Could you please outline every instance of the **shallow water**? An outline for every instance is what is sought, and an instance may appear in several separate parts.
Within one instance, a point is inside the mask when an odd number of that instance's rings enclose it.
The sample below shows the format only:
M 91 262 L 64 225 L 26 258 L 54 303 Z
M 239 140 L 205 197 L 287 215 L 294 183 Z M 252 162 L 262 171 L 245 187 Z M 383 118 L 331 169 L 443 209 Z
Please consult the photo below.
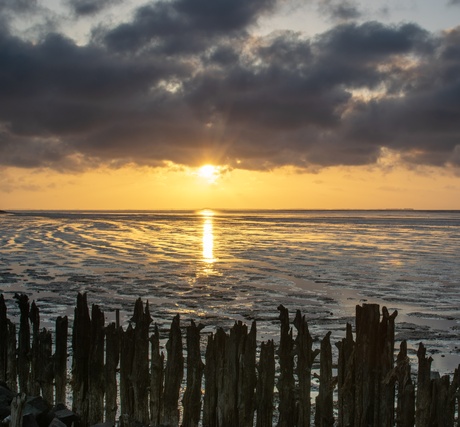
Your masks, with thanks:
M 0 287 L 7 300 L 10 313 L 18 314 L 12 296 L 16 292 L 24 292 L 37 301 L 43 317 L 50 323 L 60 314 L 72 315 L 77 292 L 88 292 L 88 302 L 100 304 L 111 321 L 116 308 L 122 308 L 122 319 L 126 322 L 138 297 L 149 301 L 154 320 L 164 331 L 176 313 L 180 313 L 183 325 L 190 319 L 204 323 L 208 332 L 217 326 L 228 327 L 236 320 L 258 320 L 258 339 L 278 338 L 277 305 L 284 304 L 293 315 L 298 308 L 306 315 L 312 334 L 321 338 L 331 329 L 333 342 L 341 338 L 347 321 L 352 322 L 356 303 L 380 303 L 400 313 L 396 319 L 398 339 L 407 338 L 413 347 L 422 340 L 434 354 L 434 369 L 450 371 L 460 363 L 459 343 L 460 311 L 460 268 L 457 261 L 460 250 L 460 212 L 382 211 L 205 211 L 194 212 L 20 212 L 0 216 Z

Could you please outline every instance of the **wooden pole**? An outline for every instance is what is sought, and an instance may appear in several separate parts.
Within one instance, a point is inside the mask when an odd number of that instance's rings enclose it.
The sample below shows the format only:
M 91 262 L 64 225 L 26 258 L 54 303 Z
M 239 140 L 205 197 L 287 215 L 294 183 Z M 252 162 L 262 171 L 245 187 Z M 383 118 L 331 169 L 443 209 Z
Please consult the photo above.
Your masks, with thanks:
M 91 321 L 88 308 L 86 293 L 82 294 L 80 292 L 77 296 L 77 304 L 75 309 L 72 342 L 73 355 L 72 362 L 72 389 L 73 393 L 72 406 L 73 411 L 79 415 L 81 423 L 85 427 L 88 423 L 89 408 L 88 395 L 89 356 L 90 349 Z
M 55 342 L 54 365 L 55 389 L 55 403 L 65 403 L 66 401 L 67 368 L 68 324 L 68 320 L 67 316 L 62 317 L 60 316 L 56 318 L 55 335 Z
M 298 309 L 294 321 L 294 325 L 297 330 L 297 335 L 294 344 L 294 351 L 297 358 L 297 365 L 296 372 L 298 379 L 299 387 L 298 394 L 297 427 L 309 427 L 311 416 L 311 386 L 312 368 L 315 358 L 319 354 L 319 350 L 312 351 L 313 340 L 309 332 L 308 325 L 304 317 Z
M 197 427 L 199 424 L 201 412 L 201 388 L 204 365 L 201 359 L 200 340 L 200 331 L 205 327 L 199 323 L 198 327 L 192 319 L 191 324 L 187 328 L 186 336 L 187 344 L 187 383 L 183 401 L 183 409 L 184 407 L 182 427 Z
M 239 427 L 252 427 L 254 422 L 254 415 L 256 403 L 255 400 L 255 393 L 257 381 L 256 372 L 256 352 L 257 344 L 256 339 L 257 331 L 256 322 L 253 320 L 249 334 L 246 328 L 244 329 L 245 333 L 242 338 L 241 349 L 238 356 L 239 364 L 237 399 Z
M 378 304 L 365 304 L 362 306 L 356 306 L 356 334 L 355 357 L 355 418 L 354 427 L 367 427 L 374 424 L 374 415 L 376 410 L 378 410 L 378 402 L 376 392 L 377 388 L 376 384 L 377 378 L 377 348 L 380 312 Z
M 150 413 L 151 425 L 156 426 L 160 425 L 163 401 L 164 362 L 164 354 L 160 350 L 159 331 L 157 326 L 155 323 L 154 332 L 150 338 L 151 348 L 150 386 Z
M 345 427 L 353 425 L 354 421 L 355 395 L 355 387 L 354 383 L 355 375 L 354 368 L 355 354 L 355 343 L 353 337 L 351 324 L 346 324 L 346 336 L 342 341 L 336 344 L 339 351 L 338 358 L 337 378 L 338 384 L 338 427 Z
M 134 354 L 131 375 L 133 388 L 134 406 L 134 419 L 147 426 L 149 422 L 149 388 L 150 384 L 149 367 L 149 326 L 152 321 L 149 310 L 149 306 L 148 301 L 144 308 L 140 298 L 135 303 L 134 315 L 132 320 L 135 324 L 134 337 Z
M 432 357 L 426 357 L 426 349 L 421 342 L 417 354 L 419 363 L 418 366 L 417 385 L 416 404 L 416 427 L 424 427 L 430 425 L 430 418 L 431 396 L 432 392 L 431 385 L 431 369 Z
M 118 407 L 117 402 L 117 394 L 118 390 L 117 383 L 117 369 L 119 361 L 120 349 L 120 332 L 115 323 L 112 323 L 105 327 L 106 346 L 104 370 L 105 380 L 105 421 L 113 423 L 116 421 L 116 416 Z
M 92 425 L 103 422 L 104 414 L 104 393 L 105 389 L 104 374 L 104 325 L 105 321 L 104 314 L 98 305 L 93 304 L 91 312 L 91 321 L 90 336 L 88 372 L 88 423 Z
M 280 345 L 278 351 L 280 370 L 279 378 L 277 384 L 277 388 L 279 392 L 279 414 L 278 427 L 291 427 L 296 425 L 297 418 L 296 413 L 296 402 L 294 390 L 295 385 L 294 378 L 294 363 L 293 359 L 294 351 L 294 342 L 292 338 L 292 330 L 290 326 L 288 309 L 281 305 L 277 308 L 280 312 L 281 330 Z
M 8 353 L 8 326 L 7 309 L 4 298 L 3 294 L 0 294 L 0 381 L 7 382 L 7 375 L 8 367 L 7 369 Z
M 19 306 L 20 312 L 20 323 L 18 341 L 18 368 L 19 388 L 21 392 L 26 394 L 28 393 L 30 369 L 30 361 L 29 357 L 30 353 L 30 338 L 29 315 L 29 300 L 26 294 L 15 294 L 15 297 Z
M 164 397 L 162 423 L 166 426 L 175 427 L 179 426 L 179 414 L 178 405 L 179 395 L 183 374 L 183 369 L 184 365 L 182 339 L 180 328 L 180 318 L 177 314 L 173 319 L 166 348 L 167 352 L 167 359 L 165 373 Z
M 332 427 L 334 424 L 333 409 L 333 397 L 334 381 L 332 375 L 332 351 L 330 341 L 331 332 L 328 332 L 321 342 L 320 362 L 319 391 L 316 400 L 315 427 Z
M 217 427 L 217 371 L 217 337 L 212 334 L 209 334 L 206 348 L 204 374 L 205 384 L 205 390 L 203 408 L 203 427 Z
M 256 427 L 272 427 L 273 423 L 273 412 L 274 408 L 273 401 L 273 394 L 275 382 L 275 368 L 274 345 L 273 339 L 266 343 L 262 342 L 258 367 L 258 374 L 256 400 L 256 410 L 257 416 L 256 423 Z

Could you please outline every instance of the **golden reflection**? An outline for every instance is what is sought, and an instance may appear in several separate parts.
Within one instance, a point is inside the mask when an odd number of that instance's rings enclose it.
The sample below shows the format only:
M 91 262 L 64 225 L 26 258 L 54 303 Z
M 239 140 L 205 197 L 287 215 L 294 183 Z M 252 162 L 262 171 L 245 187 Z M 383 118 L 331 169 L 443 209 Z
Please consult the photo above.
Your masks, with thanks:
M 203 260 L 207 263 L 212 263 L 215 261 L 213 253 L 214 243 L 213 227 L 212 216 L 208 216 L 204 218 L 203 229 L 202 247 L 203 249 Z

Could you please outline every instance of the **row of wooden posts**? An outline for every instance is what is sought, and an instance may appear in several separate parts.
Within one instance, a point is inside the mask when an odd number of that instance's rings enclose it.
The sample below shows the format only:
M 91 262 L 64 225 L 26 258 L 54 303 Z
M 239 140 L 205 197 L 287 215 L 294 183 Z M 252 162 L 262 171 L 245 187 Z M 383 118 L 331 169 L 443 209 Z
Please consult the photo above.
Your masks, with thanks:
M 166 355 L 161 351 L 159 329 L 153 326 L 148 304 L 138 299 L 135 304 L 133 317 L 125 330 L 116 322 L 105 325 L 103 313 L 96 304 L 89 311 L 86 294 L 78 294 L 72 330 L 71 345 L 68 349 L 68 317 L 57 317 L 53 347 L 51 331 L 40 329 L 39 310 L 34 302 L 30 305 L 27 295 L 15 295 L 20 309 L 19 331 L 9 319 L 3 295 L 0 296 L 0 377 L 12 390 L 34 395 L 41 395 L 51 403 L 65 402 L 67 389 L 71 391 L 72 409 L 80 416 L 80 425 L 84 427 L 105 421 L 131 427 L 135 422 L 150 426 L 259 427 L 351 426 L 448 427 L 460 424 L 457 420 L 460 381 L 458 368 L 452 378 L 448 375 L 432 378 L 431 361 L 423 345 L 419 345 L 417 375 L 412 374 L 405 340 L 401 344 L 395 359 L 395 313 L 389 314 L 386 308 L 371 303 L 356 307 L 356 331 L 354 340 L 351 325 L 347 324 L 345 337 L 337 343 L 338 357 L 334 370 L 329 331 L 316 349 L 305 318 L 298 310 L 293 321 L 295 337 L 287 309 L 279 305 L 280 340 L 277 345 L 271 340 L 257 345 L 256 321 L 249 328 L 239 321 L 227 332 L 220 328 L 208 336 L 205 351 L 200 346 L 202 326 L 192 321 L 186 328 L 185 351 L 179 316 L 173 318 L 166 346 Z M 319 381 L 319 387 L 312 405 L 312 381 L 316 377 Z M 67 355 L 71 354 L 71 381 L 67 377 Z

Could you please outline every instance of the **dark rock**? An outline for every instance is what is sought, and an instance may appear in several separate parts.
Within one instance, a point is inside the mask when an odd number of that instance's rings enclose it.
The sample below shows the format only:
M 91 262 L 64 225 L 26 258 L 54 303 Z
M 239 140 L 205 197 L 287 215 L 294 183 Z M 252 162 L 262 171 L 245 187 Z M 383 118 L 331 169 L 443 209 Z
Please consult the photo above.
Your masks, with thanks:
M 75 413 L 65 407 L 58 409 L 54 411 L 55 418 L 64 423 L 66 426 L 71 427 L 73 423 L 74 424 L 77 425 L 78 423 L 78 417 Z M 62 405 L 58 405 L 59 408 Z
M 49 425 L 49 427 L 67 427 L 67 425 L 59 419 L 56 416 L 51 422 Z
M 39 427 L 39 425 L 34 415 L 30 413 L 29 414 L 23 415 L 22 427 Z
M 12 413 L 10 407 L 13 397 L 14 399 L 15 393 L 10 390 L 9 388 L 2 384 L 1 386 L 0 384 L 0 419 L 3 419 L 2 420 Z

